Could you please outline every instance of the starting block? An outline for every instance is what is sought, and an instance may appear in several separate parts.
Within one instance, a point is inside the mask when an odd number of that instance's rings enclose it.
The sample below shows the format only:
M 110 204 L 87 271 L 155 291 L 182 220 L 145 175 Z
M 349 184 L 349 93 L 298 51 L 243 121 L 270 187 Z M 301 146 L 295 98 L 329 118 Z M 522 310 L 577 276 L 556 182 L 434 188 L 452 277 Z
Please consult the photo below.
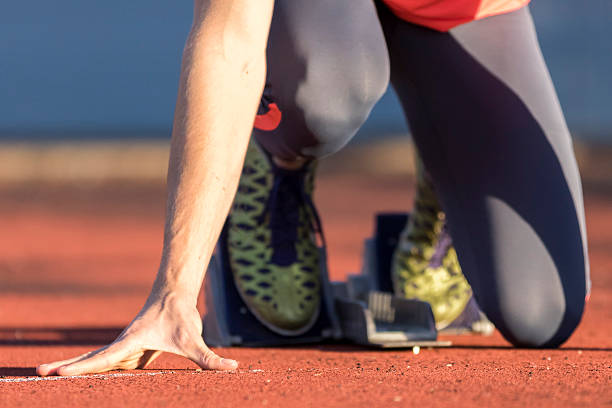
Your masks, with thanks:
M 347 282 L 330 282 L 328 274 L 325 249 L 320 249 L 321 308 L 317 322 L 305 333 L 298 336 L 284 336 L 271 331 L 257 320 L 240 297 L 233 281 L 226 244 L 226 230 L 222 232 L 216 252 L 211 261 L 206 275 L 205 288 L 206 313 L 203 324 L 204 341 L 211 347 L 243 346 L 260 347 L 346 341 L 366 346 L 388 348 L 437 347 L 451 345 L 449 341 L 438 341 L 434 317 L 430 305 L 425 302 L 401 298 L 393 295 L 390 274 L 392 256 L 400 233 L 407 221 L 408 214 L 382 214 L 377 216 L 376 230 L 373 238 L 366 240 L 363 265 L 361 274 L 349 275 Z

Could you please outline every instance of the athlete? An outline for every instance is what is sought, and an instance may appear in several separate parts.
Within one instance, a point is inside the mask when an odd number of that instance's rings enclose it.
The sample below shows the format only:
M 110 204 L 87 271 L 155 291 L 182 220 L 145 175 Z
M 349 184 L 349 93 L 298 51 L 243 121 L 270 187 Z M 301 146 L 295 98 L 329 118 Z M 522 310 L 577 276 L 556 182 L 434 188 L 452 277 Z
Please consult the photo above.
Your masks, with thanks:
M 386 1 L 388 8 L 378 3 L 378 17 L 369 1 L 355 2 L 346 0 L 328 4 L 322 1 L 305 4 L 277 0 L 268 49 L 268 77 L 255 125 L 254 138 L 249 149 L 235 202 L 230 213 L 227 232 L 228 253 L 239 293 L 255 316 L 271 330 L 284 335 L 301 335 L 315 323 L 320 305 L 319 258 L 314 235 L 321 230 L 312 199 L 315 158 L 336 151 L 351 138 L 387 85 L 385 61 L 390 57 L 392 82 L 398 92 L 417 143 L 434 175 L 447 167 L 444 181 L 456 208 L 487 204 L 477 202 L 498 194 L 483 185 L 470 203 L 458 203 L 456 194 L 469 200 L 468 189 L 455 179 L 467 179 L 469 173 L 488 169 L 475 167 L 485 160 L 495 161 L 496 146 L 487 156 L 486 145 L 492 142 L 503 144 L 516 133 L 524 133 L 525 141 L 516 140 L 514 167 L 524 166 L 528 152 L 519 151 L 530 138 L 560 143 L 567 149 L 569 136 L 542 58 L 525 1 L 421 2 L 421 7 L 408 8 L 405 1 Z M 432 305 L 438 328 L 471 328 L 482 320 L 471 289 L 461 271 L 431 179 L 419 165 L 417 198 L 413 217 L 402 234 L 391 266 L 395 293 L 403 297 L 424 299 Z M 583 223 L 579 182 L 571 149 L 557 158 L 565 167 L 576 201 L 576 218 Z M 461 216 L 469 223 L 460 226 L 467 242 L 474 241 L 471 235 L 489 233 L 485 217 L 471 219 Z M 494 269 L 493 260 L 476 259 L 487 250 L 478 248 L 470 250 L 475 257 L 467 269 Z M 510 166 L 506 176 L 524 184 L 528 171 Z M 484 183 L 494 184 L 496 174 L 479 174 Z M 469 159 L 471 147 L 481 148 L 480 157 Z M 511 199 L 527 201 L 532 198 L 526 195 Z M 489 300 L 479 293 L 480 300 L 492 303 L 498 299 Z M 515 225 L 517 240 L 524 234 Z M 382 22 L 382 32 L 371 28 Z M 538 109 L 535 119 L 527 109 Z M 532 119 L 532 129 L 525 128 L 528 119 Z M 337 15 L 342 15 L 350 24 L 338 20 Z M 533 155 L 547 152 L 542 147 Z M 463 146 L 451 147 L 456 140 Z M 508 264 L 506 274 L 514 273 Z M 508 216 L 504 221 L 515 226 Z M 508 249 L 505 258 L 513 259 Z
M 403 105 L 418 150 L 439 194 L 459 259 L 479 305 L 500 331 L 514 346 L 555 347 L 567 339 L 580 321 L 587 291 L 588 268 L 581 187 L 570 139 L 556 96 L 540 53 L 526 1 L 420 1 L 388 0 L 374 4 L 371 0 L 349 0 L 300 2 L 277 0 L 272 27 L 273 0 L 196 0 L 193 26 L 186 44 L 172 138 L 168 178 L 168 204 L 162 257 L 155 284 L 142 310 L 113 344 L 73 359 L 38 366 L 39 375 L 69 375 L 144 367 L 163 351 L 187 357 L 204 369 L 236 369 L 237 362 L 217 356 L 204 345 L 196 302 L 206 266 L 231 205 L 266 76 L 266 44 L 269 30 L 267 98 L 283 114 L 276 129 L 256 133 L 260 158 L 273 167 L 271 193 L 254 201 L 267 203 L 263 222 L 270 224 L 273 263 L 289 266 L 309 249 L 289 249 L 282 242 L 300 242 L 302 219 L 313 212 L 309 196 L 313 159 L 336 151 L 349 140 L 387 86 L 389 75 Z M 299 296 L 305 302 L 319 284 L 300 263 L 299 281 L 310 291 Z M 270 219 L 282 213 L 296 225 L 295 233 L 281 232 Z M 273 307 L 260 310 L 260 316 L 282 328 L 284 317 L 273 313 Z M 299 197 L 297 218 L 285 200 L 268 198 L 289 196 Z M 319 306 L 304 303 L 302 323 L 306 325 Z M 256 293 L 252 308 L 265 304 L 264 295 Z

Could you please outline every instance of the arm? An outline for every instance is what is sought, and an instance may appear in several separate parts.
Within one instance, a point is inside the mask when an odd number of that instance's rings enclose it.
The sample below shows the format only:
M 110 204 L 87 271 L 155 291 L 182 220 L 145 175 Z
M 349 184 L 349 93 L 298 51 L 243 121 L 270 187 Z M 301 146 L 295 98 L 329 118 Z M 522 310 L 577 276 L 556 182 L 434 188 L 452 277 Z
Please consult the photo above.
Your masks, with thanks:
M 235 1 L 212 1 L 208 4 L 199 0 L 195 10 L 197 18 L 186 45 L 174 124 L 168 175 L 168 204 L 162 261 L 153 292 L 160 294 L 167 290 L 185 292 L 194 300 L 199 292 L 205 269 L 225 219 L 235 192 L 265 77 L 265 51 L 273 1 L 239 0 Z
M 238 367 L 235 361 L 222 359 L 207 348 L 201 337 L 202 324 L 196 305 L 205 270 L 234 196 L 265 77 L 265 51 L 274 0 L 195 0 L 193 25 L 184 50 L 181 76 L 172 137 L 168 175 L 168 197 L 163 252 L 159 270 L 151 292 L 143 308 L 133 321 L 113 343 L 103 348 L 76 358 L 38 366 L 39 375 L 75 375 L 119 369 L 143 368 L 162 352 L 170 352 L 187 357 L 203 368 L 232 369 Z

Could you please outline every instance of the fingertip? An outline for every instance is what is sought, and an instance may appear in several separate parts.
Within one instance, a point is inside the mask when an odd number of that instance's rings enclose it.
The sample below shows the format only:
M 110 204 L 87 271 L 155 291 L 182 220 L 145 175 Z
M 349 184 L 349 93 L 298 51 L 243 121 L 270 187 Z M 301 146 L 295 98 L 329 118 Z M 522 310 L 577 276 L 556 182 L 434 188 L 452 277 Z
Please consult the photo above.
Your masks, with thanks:
M 61 366 L 56 370 L 56 374 L 60 376 L 69 376 L 74 375 L 74 374 L 69 366 Z
M 40 364 L 36 369 L 37 376 L 38 375 L 43 377 L 49 375 L 50 370 L 49 369 L 49 365 L 47 364 Z
M 212 354 L 209 358 L 198 364 L 201 368 L 209 370 L 235 370 L 238 366 L 238 362 L 234 360 L 219 357 L 219 356 Z
M 238 363 L 237 361 L 230 359 L 222 358 L 220 362 L 221 368 L 227 370 L 233 370 L 237 369 L 239 364 Z

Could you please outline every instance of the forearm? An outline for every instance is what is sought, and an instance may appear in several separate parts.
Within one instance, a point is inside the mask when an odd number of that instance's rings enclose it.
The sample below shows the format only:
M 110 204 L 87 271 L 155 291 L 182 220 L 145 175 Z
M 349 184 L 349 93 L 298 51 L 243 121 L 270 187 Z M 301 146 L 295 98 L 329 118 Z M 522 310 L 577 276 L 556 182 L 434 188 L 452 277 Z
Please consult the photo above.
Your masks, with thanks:
M 230 207 L 237 185 L 254 118 L 263 86 L 265 74 L 265 47 L 271 12 L 271 1 L 268 10 L 261 10 L 262 2 L 258 2 L 260 18 L 265 26 L 265 31 L 250 32 L 248 26 L 254 17 L 250 1 L 218 2 L 196 5 L 194 24 L 185 48 L 172 137 L 168 176 L 168 195 L 163 254 L 153 293 L 158 295 L 175 291 L 185 293 L 195 301 L 203 280 L 205 270 Z M 229 18 L 227 13 L 236 13 L 235 7 L 242 8 L 238 16 Z M 248 27 L 236 26 L 246 22 Z
M 190 359 L 204 369 L 235 370 L 238 362 L 219 357 L 207 347 L 202 338 L 202 320 L 195 305 L 207 265 L 234 195 L 264 82 L 265 70 L 265 51 L 274 0 L 195 0 L 194 23 L 185 48 L 172 136 L 168 175 L 168 196 L 162 260 L 153 288 L 145 305 L 138 315 L 113 343 L 97 350 L 71 359 L 41 365 L 36 369 L 39 375 L 79 375 L 119 369 L 145 368 L 162 352 L 170 352 Z

